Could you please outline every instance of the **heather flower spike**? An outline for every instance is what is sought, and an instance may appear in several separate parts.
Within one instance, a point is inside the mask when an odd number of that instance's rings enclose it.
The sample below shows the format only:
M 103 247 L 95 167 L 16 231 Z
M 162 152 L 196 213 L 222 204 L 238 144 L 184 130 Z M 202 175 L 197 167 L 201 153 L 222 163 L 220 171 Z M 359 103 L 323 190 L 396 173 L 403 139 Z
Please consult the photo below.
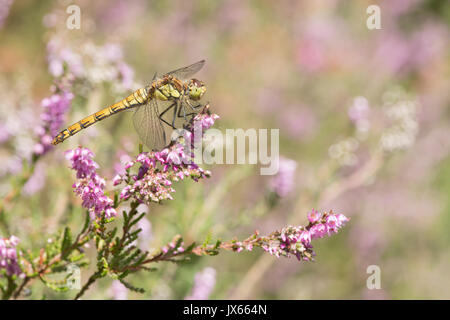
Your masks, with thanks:
M 300 226 L 289 226 L 284 228 L 280 231 L 274 233 L 266 239 L 261 239 L 261 245 L 264 250 L 277 257 L 295 255 L 298 260 L 305 260 L 307 261 L 314 260 L 315 253 L 312 246 L 312 240 L 337 233 L 349 219 L 341 214 L 335 214 L 331 211 L 327 213 L 320 214 L 314 209 L 307 215 L 310 222 L 306 227 Z
M 113 200 L 106 196 L 104 192 L 105 180 L 97 174 L 96 170 L 100 167 L 98 165 L 93 159 L 94 155 L 89 149 L 80 147 L 66 152 L 66 158 L 70 161 L 72 169 L 76 171 L 76 176 L 78 180 L 73 186 L 74 191 L 83 201 L 82 206 L 89 210 L 92 218 L 101 217 L 104 212 L 105 218 L 110 218 L 114 217 L 118 214 L 113 206 Z
M 7 238 L 0 238 L 0 277 L 3 270 L 4 270 L 7 276 L 16 275 L 21 275 L 22 271 L 19 265 L 17 251 L 16 247 L 20 241 L 17 237 L 13 236 Z
M 43 112 L 41 115 L 42 125 L 35 130 L 39 138 L 39 142 L 34 147 L 34 153 L 37 155 L 42 155 L 51 149 L 52 138 L 58 131 L 64 122 L 66 113 L 69 109 L 74 96 L 71 92 L 65 91 L 61 91 L 53 94 L 51 97 L 43 99 L 41 104 L 43 108 Z
M 173 183 L 188 178 L 196 181 L 210 176 L 210 172 L 201 168 L 194 163 L 194 156 L 191 151 L 194 146 L 194 142 L 190 137 L 195 136 L 194 132 L 198 126 L 201 126 L 203 132 L 213 125 L 218 116 L 209 112 L 208 104 L 200 113 L 196 115 L 186 127 L 183 135 L 173 142 L 167 147 L 159 151 L 145 152 L 138 155 L 135 160 L 130 162 L 125 165 L 126 173 L 122 175 L 117 175 L 114 179 L 114 186 L 125 182 L 126 186 L 120 191 L 120 199 L 125 200 L 132 198 L 140 202 L 159 202 L 163 200 L 172 199 L 172 194 L 176 191 L 172 188 Z M 137 173 L 132 174 L 130 168 L 138 164 Z
M 233 241 L 220 243 L 215 246 L 200 246 L 193 249 L 192 252 L 198 255 L 210 254 L 216 252 L 219 248 L 236 252 L 241 252 L 245 250 L 252 251 L 254 247 L 260 247 L 268 253 L 277 257 L 288 257 L 295 256 L 298 260 L 313 261 L 316 254 L 313 250 L 312 240 L 336 233 L 340 230 L 349 219 L 342 214 L 335 214 L 331 211 L 327 213 L 320 214 L 314 209 L 307 215 L 310 222 L 307 226 L 288 226 L 267 236 L 260 236 L 258 232 L 243 241 Z

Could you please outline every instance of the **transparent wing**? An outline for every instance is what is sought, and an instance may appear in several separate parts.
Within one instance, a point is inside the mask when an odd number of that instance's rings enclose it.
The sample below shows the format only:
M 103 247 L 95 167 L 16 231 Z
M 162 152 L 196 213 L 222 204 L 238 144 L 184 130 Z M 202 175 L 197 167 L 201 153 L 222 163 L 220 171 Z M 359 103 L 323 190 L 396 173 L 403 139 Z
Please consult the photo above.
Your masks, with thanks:
M 205 60 L 201 60 L 191 65 L 178 69 L 172 71 L 167 73 L 166 75 L 171 75 L 182 80 L 186 80 L 188 79 L 196 73 L 204 66 Z
M 159 113 L 158 106 L 155 100 L 153 99 L 148 102 L 148 103 L 137 108 L 133 115 L 133 123 L 136 130 L 140 138 L 145 145 L 151 150 L 155 149 L 159 150 L 166 146 L 166 137 L 164 129 L 161 122 L 159 118 Z

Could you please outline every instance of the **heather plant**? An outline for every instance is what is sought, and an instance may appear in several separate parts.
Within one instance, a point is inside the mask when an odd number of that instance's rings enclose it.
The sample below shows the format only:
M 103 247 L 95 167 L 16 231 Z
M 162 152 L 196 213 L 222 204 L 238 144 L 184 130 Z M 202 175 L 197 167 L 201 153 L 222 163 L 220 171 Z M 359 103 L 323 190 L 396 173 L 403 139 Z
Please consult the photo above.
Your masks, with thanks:
M 191 254 L 215 256 L 223 249 L 235 252 L 252 251 L 256 246 L 277 257 L 289 257 L 293 254 L 299 260 L 313 260 L 314 253 L 311 241 L 337 232 L 348 220 L 344 215 L 331 212 L 322 214 L 312 209 L 308 217 L 310 223 L 306 226 L 289 226 L 262 237 L 258 232 L 243 240 L 218 241 L 212 242 L 208 239 L 198 246 L 195 242 L 186 245 L 181 235 L 176 235 L 171 242 L 153 254 L 140 249 L 136 244 L 142 229 L 136 227 L 146 214 L 137 211 L 139 204 L 153 202 L 159 203 L 173 199 L 172 195 L 175 191 L 172 184 L 187 179 L 198 181 L 209 177 L 212 173 L 204 170 L 193 162 L 193 153 L 186 146 L 192 146 L 193 142 L 186 143 L 188 137 L 193 136 L 196 124 L 206 130 L 213 125 L 218 116 L 210 113 L 208 104 L 199 112 L 186 127 L 187 132 L 161 151 L 142 152 L 132 161 L 125 164 L 125 174 L 114 177 L 114 185 L 124 185 L 120 191 L 105 192 L 106 181 L 97 172 L 99 166 L 94 160 L 94 154 L 87 148 L 79 147 L 66 152 L 66 157 L 76 174 L 76 181 L 73 185 L 74 193 L 82 199 L 81 205 L 86 209 L 86 216 L 83 228 L 76 236 L 72 236 L 72 231 L 68 227 L 44 248 L 40 250 L 38 256 L 26 255 L 16 249 L 19 239 L 13 236 L 2 240 L 2 253 L 1 267 L 5 270 L 4 275 L 7 279 L 7 285 L 2 289 L 4 298 L 18 297 L 30 281 L 38 279 L 51 288 L 57 290 L 69 290 L 69 284 L 59 287 L 47 279 L 47 274 L 61 270 L 71 264 L 81 267 L 89 265 L 81 248 L 89 242 L 94 242 L 96 250 L 96 269 L 76 295 L 75 299 L 80 298 L 96 280 L 108 276 L 122 283 L 126 288 L 138 292 L 144 292 L 144 288 L 137 287 L 126 281 L 126 276 L 139 271 L 155 271 L 155 262 L 182 262 L 187 260 Z M 120 213 L 124 224 L 119 228 L 109 226 Z M 124 202 L 129 202 L 129 209 L 119 211 Z M 286 173 L 283 169 L 281 179 L 286 179 Z M 137 165 L 136 171 L 131 170 Z
M 52 279 L 52 275 L 67 272 L 68 267 L 84 268 L 92 264 L 97 267 L 75 296 L 76 300 L 81 297 L 97 279 L 109 276 L 131 290 L 143 293 L 144 289 L 135 286 L 126 280 L 129 275 L 141 271 L 155 271 L 156 262 L 185 262 L 192 255 L 217 255 L 222 250 L 237 252 L 250 251 L 257 247 L 277 257 L 294 255 L 298 260 L 313 260 L 314 253 L 311 240 L 336 233 L 348 219 L 343 214 L 325 213 L 321 215 L 313 210 L 311 214 L 315 216 L 307 227 L 289 226 L 263 237 L 257 232 L 242 241 L 234 239 L 228 241 L 205 239 L 202 244 L 185 243 L 181 235 L 175 235 L 170 243 L 153 253 L 141 249 L 137 244 L 142 228 L 138 228 L 146 215 L 137 211 L 139 204 L 160 203 L 173 199 L 174 184 L 190 179 L 196 182 L 210 177 L 212 173 L 199 167 L 195 162 L 193 150 L 198 139 L 195 135 L 198 131 L 203 133 L 212 126 L 219 116 L 210 112 L 210 105 L 206 106 L 186 124 L 182 135 L 175 139 L 165 148 L 158 151 L 144 152 L 141 144 L 139 154 L 116 171 L 121 172 L 112 179 L 113 189 L 107 190 L 107 180 L 97 173 L 100 167 L 95 161 L 93 152 L 87 148 L 79 147 L 66 151 L 65 156 L 70 168 L 76 172 L 76 180 L 72 186 L 74 194 L 81 199 L 81 206 L 87 211 L 82 229 L 75 235 L 70 227 L 65 227 L 62 232 L 49 238 L 47 244 L 36 254 L 16 247 L 20 240 L 14 236 L 2 239 L 1 264 L 3 277 L 7 280 L 2 289 L 4 299 L 18 298 L 32 281 L 39 280 L 53 290 L 64 291 L 71 289 L 71 274 L 67 274 L 59 283 Z M 73 91 L 84 91 L 76 83 L 89 83 L 93 85 L 99 82 L 90 79 L 89 64 L 83 64 L 77 54 L 66 49 L 59 49 L 53 38 L 48 45 L 49 70 L 54 77 L 51 96 L 42 100 L 40 122 L 35 131 L 37 141 L 29 157 L 25 158 L 21 176 L 1 204 L 2 221 L 7 231 L 6 207 L 21 197 L 22 191 L 31 180 L 37 163 L 54 148 L 51 144 L 52 138 L 63 125 L 74 96 Z M 279 174 L 273 179 L 272 187 L 277 198 L 286 196 L 292 188 L 296 163 L 292 160 L 282 159 Z M 95 245 L 96 256 L 95 263 L 87 260 L 83 248 L 91 243 Z M 111 226 L 120 214 L 122 226 Z M 115 47 L 109 46 L 107 52 L 114 51 Z M 123 209 L 125 202 L 128 207 Z
M 87 211 L 83 226 L 75 236 L 71 228 L 65 227 L 61 233 L 49 238 L 47 244 L 35 254 L 16 247 L 20 240 L 14 236 L 2 239 L 1 266 L 6 283 L 2 288 L 4 299 L 18 298 L 32 281 L 39 280 L 53 290 L 64 291 L 71 289 L 70 273 L 59 284 L 49 276 L 66 270 L 70 266 L 81 268 L 94 264 L 96 268 L 74 297 L 78 300 L 98 279 L 108 276 L 118 281 L 128 289 L 138 292 L 144 292 L 144 288 L 137 287 L 126 280 L 129 275 L 141 271 L 155 271 L 156 262 L 184 262 L 192 255 L 217 255 L 222 249 L 235 252 L 250 251 L 257 247 L 277 257 L 289 257 L 293 255 L 299 260 L 313 260 L 314 253 L 311 241 L 337 232 L 348 219 L 343 214 L 325 213 L 321 215 L 313 210 L 310 215 L 310 224 L 306 226 L 289 226 L 263 237 L 257 232 L 242 241 L 234 239 L 228 241 L 207 239 L 201 244 L 194 242 L 185 244 L 182 235 L 175 235 L 170 243 L 153 253 L 141 249 L 137 244 L 142 229 L 138 227 L 145 215 L 137 210 L 139 204 L 160 203 L 173 199 L 174 184 L 190 179 L 196 182 L 210 177 L 212 173 L 196 165 L 192 149 L 198 138 L 196 132 L 204 132 L 212 126 L 219 116 L 210 112 L 210 105 L 206 106 L 186 124 L 182 135 L 171 141 L 170 145 L 159 151 L 143 152 L 141 144 L 139 154 L 117 171 L 121 172 L 112 179 L 113 185 L 121 189 L 106 190 L 107 182 L 98 172 L 100 166 L 95 162 L 93 152 L 87 148 L 78 147 L 65 152 L 65 157 L 76 174 L 76 181 L 72 186 L 75 195 L 81 199 L 81 206 Z M 62 126 L 74 96 L 73 90 L 80 90 L 76 83 L 89 81 L 89 72 L 75 54 L 65 49 L 59 53 L 53 39 L 48 46 L 50 71 L 54 77 L 51 96 L 42 100 L 41 122 L 36 131 L 37 141 L 29 158 L 24 160 L 22 177 L 2 203 L 2 218 L 6 216 L 6 205 L 20 198 L 22 190 L 29 181 L 39 160 L 52 149 L 51 140 Z M 292 176 L 296 166 L 293 160 L 282 159 L 279 174 L 273 180 L 272 186 L 277 197 L 285 197 L 292 188 Z M 91 243 L 95 245 L 96 256 L 95 263 L 86 259 L 83 247 Z M 122 226 L 110 226 L 121 215 Z M 5 230 L 8 223 L 3 219 Z M 127 202 L 127 209 L 122 209 Z

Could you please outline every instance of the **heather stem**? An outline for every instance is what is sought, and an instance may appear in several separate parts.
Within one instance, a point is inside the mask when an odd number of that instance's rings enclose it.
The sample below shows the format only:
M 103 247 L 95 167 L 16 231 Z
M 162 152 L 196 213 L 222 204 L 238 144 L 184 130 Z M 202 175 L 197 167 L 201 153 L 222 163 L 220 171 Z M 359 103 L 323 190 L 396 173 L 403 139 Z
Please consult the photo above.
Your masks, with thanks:
M 16 299 L 17 299 L 24 288 L 31 279 L 30 277 L 26 276 L 23 280 L 21 284 L 18 289 L 17 289 L 13 295 L 13 298 Z
M 7 279 L 7 285 L 6 290 L 3 291 L 2 298 L 4 300 L 8 300 L 11 296 L 17 286 L 12 278 L 12 276 L 8 276 Z
M 88 289 L 97 279 L 101 277 L 101 273 L 104 272 L 100 270 L 91 275 L 91 276 L 87 282 L 81 289 L 78 294 L 74 297 L 74 300 L 78 300 Z

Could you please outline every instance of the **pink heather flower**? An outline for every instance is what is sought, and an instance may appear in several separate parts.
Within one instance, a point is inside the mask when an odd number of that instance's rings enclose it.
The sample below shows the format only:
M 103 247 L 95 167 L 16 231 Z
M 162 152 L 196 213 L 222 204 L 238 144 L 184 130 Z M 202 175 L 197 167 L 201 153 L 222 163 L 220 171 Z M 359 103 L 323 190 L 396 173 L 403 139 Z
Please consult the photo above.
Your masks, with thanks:
M 169 254 L 172 257 L 184 252 L 186 250 L 182 247 L 184 246 L 184 242 L 178 243 L 181 237 L 178 235 L 174 237 L 171 242 L 162 248 L 161 247 L 161 251 L 165 254 Z
M 63 119 L 62 117 L 70 105 L 70 103 L 73 98 L 73 94 L 69 92 L 62 92 L 57 94 L 53 94 L 50 98 L 46 98 L 42 100 L 41 104 L 44 109 L 44 113 L 41 116 L 41 120 L 45 123 L 49 123 L 50 134 L 53 135 L 57 134 Z
M 210 267 L 203 270 L 195 275 L 194 285 L 191 292 L 184 300 L 204 300 L 208 299 L 214 288 L 216 281 L 216 270 Z
M 119 161 L 115 162 L 114 166 L 114 170 L 117 175 L 121 175 L 125 174 L 126 169 L 124 168 L 124 164 L 126 164 L 131 161 L 131 158 L 125 151 L 121 150 L 119 151 L 118 151 L 116 156 L 116 158 L 117 156 Z
M 306 227 L 300 226 L 290 226 L 283 228 L 280 232 L 276 232 L 267 237 L 257 238 L 257 240 L 252 240 L 254 244 L 259 244 L 264 250 L 277 257 L 284 256 L 288 257 L 292 255 L 296 256 L 298 260 L 304 260 L 308 261 L 312 260 L 315 255 L 311 242 L 312 239 L 321 238 L 327 235 L 331 235 L 337 232 L 349 219 L 341 214 L 335 214 L 331 212 L 320 215 L 314 208 L 308 215 L 308 219 L 310 220 L 310 224 Z
M 280 156 L 279 163 L 279 168 L 278 173 L 274 176 L 270 182 L 270 186 L 273 191 L 280 197 L 285 197 L 291 192 L 294 187 L 296 167 L 297 167 L 297 163 L 293 160 L 281 157 Z
M 83 201 L 82 203 L 83 207 L 89 209 L 92 219 L 104 215 L 107 219 L 117 216 L 117 213 L 113 206 L 114 204 L 113 200 L 108 197 L 104 194 L 105 180 L 97 174 L 96 169 L 100 167 L 98 165 L 93 159 L 94 155 L 89 149 L 79 147 L 65 152 L 67 160 L 69 160 L 71 164 L 71 168 L 76 171 L 76 175 L 79 181 L 73 185 L 74 191 Z
M 113 179 L 112 182 L 113 180 L 113 185 L 115 186 L 121 183 L 122 182 L 122 178 L 121 175 L 117 174 Z
M 134 162 L 130 161 L 131 162 L 127 162 L 124 167 L 125 169 L 126 170 L 130 168 L 134 165 Z
M 300 236 L 299 240 L 305 244 L 309 244 L 311 241 L 311 235 L 309 231 L 303 231 L 300 235 Z
M 348 221 L 348 218 L 341 214 L 336 214 L 338 215 L 330 215 L 327 217 L 326 224 L 328 227 L 329 232 L 336 233 L 340 227 L 342 227 L 343 224 Z
M 51 143 L 52 139 L 59 131 L 64 122 L 64 118 L 66 113 L 70 107 L 74 95 L 70 92 L 62 91 L 42 100 L 41 105 L 43 109 L 43 113 L 41 114 L 42 126 L 36 130 L 40 141 L 34 146 L 34 152 L 39 155 L 46 153 L 52 147 Z
M 12 236 L 9 238 L 0 238 L 0 271 L 5 270 L 7 276 L 16 275 L 20 275 L 22 272 L 18 263 L 17 251 L 16 247 L 20 241 L 16 236 Z
M 333 215 L 329 215 L 326 220 L 326 224 L 328 227 L 329 231 L 334 232 L 335 228 L 336 230 L 337 228 L 338 219 Z
M 213 126 L 216 120 L 219 119 L 219 116 L 215 114 L 201 113 L 198 114 L 193 118 L 194 126 L 197 124 L 201 124 L 203 132 L 204 131 L 208 129 L 212 126 Z
M 311 223 L 315 223 L 316 222 L 321 218 L 321 214 L 318 211 L 314 209 L 312 209 L 308 214 L 308 219 Z
M 180 158 L 178 154 L 178 150 L 174 149 L 174 150 L 169 152 L 167 155 L 167 162 L 170 163 L 177 165 L 179 165 L 181 162 Z
M 99 167 L 97 163 L 93 160 L 94 154 L 88 149 L 79 147 L 72 150 L 69 150 L 65 152 L 66 159 L 70 161 L 72 166 L 71 168 L 77 172 L 77 178 L 80 179 L 96 175 L 96 171 Z
M 91 213 L 95 213 L 99 215 L 104 211 L 107 218 L 111 217 L 116 216 L 116 211 L 112 208 L 113 202 L 111 199 L 104 195 L 103 188 L 92 181 L 88 181 L 86 186 L 82 183 L 75 185 L 75 192 L 81 197 L 83 201 L 82 205 L 86 208 L 91 209 Z
M 326 235 L 328 234 L 328 226 L 325 224 L 320 223 L 312 226 L 310 229 L 311 238 L 314 239 L 318 238 L 322 238 Z
M 335 218 L 336 217 L 338 222 L 337 224 L 339 228 L 343 226 L 345 223 L 349 221 L 349 217 L 348 219 L 345 215 L 341 214 L 335 214 Z

